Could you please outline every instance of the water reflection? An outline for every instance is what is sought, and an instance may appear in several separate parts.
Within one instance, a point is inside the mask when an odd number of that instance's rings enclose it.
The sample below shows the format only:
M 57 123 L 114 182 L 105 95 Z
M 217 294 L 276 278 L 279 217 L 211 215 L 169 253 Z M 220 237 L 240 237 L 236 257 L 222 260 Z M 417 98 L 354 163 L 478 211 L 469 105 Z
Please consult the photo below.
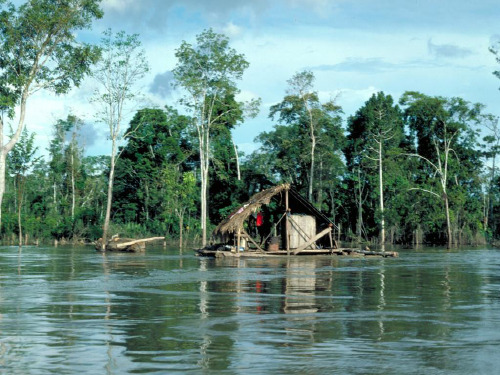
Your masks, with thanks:
M 258 373 L 275 374 L 330 373 L 332 368 L 345 373 L 483 373 L 500 364 L 496 355 L 500 334 L 497 329 L 500 313 L 500 263 L 496 254 L 486 250 L 462 252 L 428 251 L 404 253 L 399 259 L 354 259 L 335 257 L 305 257 L 261 259 L 200 259 L 176 249 L 149 251 L 145 254 L 99 254 L 85 249 L 63 248 L 24 248 L 20 254 L 17 248 L 3 248 L 0 255 L 0 373 L 139 373 Z
M 284 281 L 284 293 L 285 295 L 283 309 L 284 313 L 291 314 L 311 314 L 318 311 L 318 307 L 315 300 L 316 282 L 319 278 L 317 279 L 315 271 L 316 263 L 311 260 L 301 261 L 297 258 L 293 258 L 287 261 L 286 266 L 287 266 L 286 277 Z

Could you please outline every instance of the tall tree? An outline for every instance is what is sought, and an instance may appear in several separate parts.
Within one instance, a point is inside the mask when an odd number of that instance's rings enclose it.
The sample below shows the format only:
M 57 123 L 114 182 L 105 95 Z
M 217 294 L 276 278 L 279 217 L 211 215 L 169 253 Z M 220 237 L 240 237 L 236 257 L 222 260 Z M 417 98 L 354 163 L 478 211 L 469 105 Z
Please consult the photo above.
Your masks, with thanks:
M 288 93 L 290 98 L 294 97 L 302 102 L 306 113 L 310 139 L 311 143 L 310 158 L 309 186 L 308 189 L 308 198 L 311 202 L 313 198 L 313 189 L 315 166 L 316 134 L 317 130 L 316 125 L 317 120 L 313 114 L 315 105 L 316 107 L 319 101 L 317 92 L 313 92 L 314 74 L 310 71 L 304 71 L 295 74 L 291 79 L 287 81 L 289 86 Z
M 497 157 L 500 150 L 500 129 L 498 117 L 492 116 L 484 123 L 485 128 L 489 130 L 489 132 L 483 139 L 484 143 L 483 145 L 486 149 L 484 153 L 486 158 L 490 160 L 489 171 L 486 178 L 487 181 L 484 208 L 484 216 L 483 221 L 485 230 L 488 230 L 490 226 L 490 218 L 492 215 L 493 207 L 496 200 L 494 196 L 495 184 L 497 177 Z
M 498 122 L 498 118 L 494 118 L 490 123 L 488 128 L 491 132 L 485 140 L 490 146 L 489 154 L 492 159 L 491 175 L 488 191 L 488 207 L 486 211 L 485 218 L 486 224 L 488 224 L 488 218 L 493 210 L 493 197 L 492 193 L 496 178 L 496 167 L 495 163 L 498 150 L 500 150 L 500 131 Z M 489 49 L 491 53 L 495 55 L 496 62 L 500 65 L 500 42 L 498 39 Z M 493 75 L 499 79 L 500 79 L 500 69 L 493 71 Z
M 35 133 L 29 134 L 25 127 L 20 138 L 9 154 L 8 159 L 9 168 L 14 176 L 14 178 L 16 189 L 18 224 L 18 232 L 19 246 L 21 247 L 23 243 L 22 218 L 21 214 L 24 200 L 24 189 L 28 171 L 32 168 L 39 158 L 35 158 L 35 155 L 38 149 L 35 145 Z
M 318 142 L 319 133 L 326 116 L 332 116 L 341 109 L 332 100 L 325 103 L 321 103 L 317 92 L 313 90 L 315 78 L 311 71 L 303 71 L 295 74 L 292 78 L 287 81 L 288 85 L 287 94 L 282 102 L 271 107 L 270 114 L 271 119 L 278 115 L 279 121 L 285 124 L 298 126 L 301 131 L 308 135 L 307 137 L 302 137 L 302 142 L 308 145 L 309 152 L 306 159 L 309 165 L 308 172 L 308 183 L 307 194 L 310 201 L 313 201 L 313 195 L 316 167 L 316 150 Z
M 431 194 L 443 202 L 446 225 L 447 246 L 451 247 L 455 241 L 452 231 L 452 223 L 450 201 L 450 186 L 460 186 L 459 181 L 460 172 L 466 164 L 469 170 L 478 169 L 478 166 L 473 164 L 480 154 L 474 151 L 476 135 L 474 128 L 485 118 L 482 114 L 483 106 L 479 104 L 471 104 L 460 98 L 431 97 L 417 92 L 405 92 L 400 101 L 405 108 L 405 118 L 411 131 L 415 136 L 417 143 L 417 153 L 409 155 L 418 158 L 424 162 L 422 169 L 426 184 L 413 188 Z
M 65 120 L 61 119 L 54 124 L 54 134 L 48 148 L 50 159 L 50 174 L 53 196 L 53 208 L 55 213 L 64 216 L 68 212 L 59 212 L 58 206 L 67 202 L 62 202 L 63 197 L 61 195 L 67 191 L 70 196 L 70 213 L 72 222 L 75 216 L 77 193 L 76 194 L 77 175 L 79 174 L 80 162 L 82 157 L 83 151 L 79 145 L 77 137 L 83 121 L 76 116 L 69 114 Z
M 96 90 L 93 100 L 99 105 L 98 120 L 108 126 L 111 143 L 110 163 L 107 196 L 106 213 L 103 228 L 102 242 L 103 250 L 105 249 L 110 221 L 114 178 L 116 161 L 119 156 L 118 151 L 118 144 L 123 138 L 122 125 L 128 104 L 141 96 L 136 85 L 150 69 L 137 34 L 129 35 L 122 31 L 115 34 L 109 28 L 104 34 L 102 41 L 103 57 L 92 74 L 101 87 Z
M 179 248 L 182 249 L 183 245 L 184 225 L 187 213 L 192 210 L 196 200 L 197 191 L 196 186 L 196 178 L 193 172 L 186 172 L 182 173 L 173 165 L 167 165 L 163 174 L 166 189 L 165 190 L 165 198 L 168 202 L 165 212 L 166 215 L 173 215 L 177 218 L 178 222 Z
M 62 198 L 61 196 L 64 176 L 65 172 L 65 160 L 64 156 L 66 144 L 66 135 L 69 130 L 68 127 L 69 122 L 61 119 L 53 125 L 53 136 L 49 143 L 48 151 L 49 153 L 49 177 L 52 190 L 52 209 L 55 216 L 60 216 L 59 208 Z
M 295 74 L 288 82 L 289 86 L 287 94 L 281 102 L 271 107 L 270 112 L 270 119 L 277 118 L 279 124 L 275 126 L 273 131 L 260 134 L 256 139 L 262 144 L 261 152 L 272 155 L 271 162 L 274 172 L 280 176 L 282 180 L 294 183 L 299 190 L 303 190 L 310 200 L 322 205 L 321 188 L 322 181 L 317 172 L 322 173 L 328 165 L 338 164 L 343 141 L 343 133 L 341 129 L 341 108 L 335 104 L 333 100 L 322 103 L 319 99 L 317 92 L 313 91 L 314 76 L 309 70 Z M 317 161 L 319 159 L 321 168 L 316 168 Z
M 402 115 L 399 107 L 394 105 L 392 97 L 381 92 L 375 94 L 349 119 L 348 130 L 348 137 L 349 141 L 346 154 L 351 171 L 358 175 L 358 192 L 361 186 L 361 168 L 365 168 L 365 174 L 378 176 L 372 179 L 375 185 L 371 189 L 375 192 L 375 186 L 378 185 L 378 205 L 379 239 L 380 245 L 384 250 L 386 231 L 386 221 L 384 191 L 384 166 L 389 157 L 399 153 L 399 149 L 404 138 Z M 358 214 L 363 211 L 359 206 L 363 199 L 358 195 Z M 376 175 L 370 172 L 374 167 L 377 171 Z
M 223 117 L 233 116 L 234 112 L 241 112 L 246 103 L 236 101 L 235 97 L 240 91 L 236 85 L 236 81 L 241 79 L 249 65 L 244 56 L 229 46 L 228 38 L 209 29 L 198 35 L 196 39 L 198 43 L 194 46 L 184 41 L 175 53 L 178 62 L 173 71 L 176 87 L 180 87 L 186 93 L 181 102 L 193 117 L 198 139 L 198 143 L 200 162 L 201 196 L 201 215 L 202 245 L 205 246 L 207 241 L 209 172 L 211 156 L 211 141 L 212 129 L 216 124 L 220 124 Z M 253 100 L 247 107 L 250 115 L 255 115 L 259 102 Z
M 94 46 L 77 42 L 76 32 L 90 27 L 94 19 L 101 18 L 103 13 L 99 6 L 101 0 L 30 0 L 18 7 L 7 1 L 3 0 L 0 3 L 0 173 L 0 223 L 1 221 L 1 205 L 5 189 L 5 163 L 7 155 L 18 141 L 22 132 L 27 109 L 28 100 L 36 91 L 47 90 L 60 94 L 68 92 L 73 86 L 78 86 L 100 55 L 99 49 Z M 5 120 L 14 118 L 17 112 L 17 125 L 13 134 L 7 142 L 3 143 Z
M 77 202 L 77 178 L 79 174 L 80 164 L 83 152 L 78 144 L 77 136 L 80 129 L 83 124 L 82 120 L 75 116 L 70 115 L 67 120 L 71 125 L 71 132 L 69 144 L 66 150 L 66 154 L 69 184 L 71 193 L 71 220 L 74 221 Z

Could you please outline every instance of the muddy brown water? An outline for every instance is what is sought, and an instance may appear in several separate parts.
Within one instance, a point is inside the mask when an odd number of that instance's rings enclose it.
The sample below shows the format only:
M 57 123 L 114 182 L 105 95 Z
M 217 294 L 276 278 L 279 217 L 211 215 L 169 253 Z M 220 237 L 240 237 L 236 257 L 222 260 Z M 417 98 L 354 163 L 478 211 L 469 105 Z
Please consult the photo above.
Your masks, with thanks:
M 448 251 L 436 247 L 400 251 L 400 258 L 370 259 L 331 257 L 302 257 L 274 259 L 208 259 L 195 257 L 192 252 L 175 249 L 149 248 L 145 254 L 97 254 L 92 248 L 48 247 L 0 247 L 0 374 L 172 374 L 467 374 L 496 374 L 500 366 L 500 250 L 482 248 Z

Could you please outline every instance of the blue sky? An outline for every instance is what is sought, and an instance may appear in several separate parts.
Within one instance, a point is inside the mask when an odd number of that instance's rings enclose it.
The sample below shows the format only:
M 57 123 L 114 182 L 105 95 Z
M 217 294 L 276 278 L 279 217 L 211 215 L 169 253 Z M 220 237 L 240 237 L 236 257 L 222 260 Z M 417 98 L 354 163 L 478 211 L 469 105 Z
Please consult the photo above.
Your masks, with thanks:
M 240 85 L 242 99 L 262 97 L 261 114 L 255 119 L 245 122 L 234 131 L 234 137 L 241 150 L 248 153 L 255 149 L 254 139 L 260 132 L 271 130 L 274 124 L 268 117 L 269 107 L 282 99 L 287 88 L 286 82 L 295 73 L 308 68 L 316 75 L 316 89 L 324 100 L 335 98 L 347 116 L 354 114 L 374 92 L 383 91 L 398 100 L 402 93 L 408 90 L 420 91 L 428 95 L 459 96 L 466 100 L 486 104 L 488 112 L 500 115 L 500 81 L 491 74 L 500 68 L 487 48 L 500 40 L 500 5 L 494 0 L 439 0 L 246 0 L 103 0 L 104 18 L 96 22 L 92 31 L 82 33 L 80 37 L 87 40 L 98 40 L 102 31 L 108 28 L 139 34 L 151 64 L 151 72 L 141 84 L 151 103 L 160 106 L 175 105 L 179 95 L 170 89 L 171 71 L 176 64 L 175 51 L 183 40 L 194 43 L 195 36 L 210 27 L 229 36 L 232 47 L 245 55 L 250 64 Z M 94 82 L 87 80 L 84 85 L 67 96 L 59 98 L 44 94 L 34 98 L 30 104 L 27 122 L 29 130 L 39 134 L 40 147 L 44 149 L 54 119 L 66 117 L 69 112 L 74 112 L 90 123 L 86 130 L 88 152 L 94 154 L 108 154 L 104 126 L 93 124 L 92 108 L 88 101 L 94 89 Z

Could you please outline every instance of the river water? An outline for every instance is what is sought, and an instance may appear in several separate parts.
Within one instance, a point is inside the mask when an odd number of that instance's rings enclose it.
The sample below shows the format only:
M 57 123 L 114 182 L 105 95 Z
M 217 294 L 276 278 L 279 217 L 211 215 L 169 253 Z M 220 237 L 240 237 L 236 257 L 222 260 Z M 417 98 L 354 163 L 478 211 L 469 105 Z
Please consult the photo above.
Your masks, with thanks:
M 91 248 L 43 247 L 1 247 L 0 252 L 0 374 L 7 374 L 172 374 L 468 374 L 497 374 L 500 368 L 500 251 L 492 249 L 465 249 L 450 251 L 434 248 L 402 251 L 397 259 L 369 259 L 334 257 L 300 257 L 288 259 L 208 259 L 195 257 L 192 252 L 149 247 L 146 254 L 96 253 Z

